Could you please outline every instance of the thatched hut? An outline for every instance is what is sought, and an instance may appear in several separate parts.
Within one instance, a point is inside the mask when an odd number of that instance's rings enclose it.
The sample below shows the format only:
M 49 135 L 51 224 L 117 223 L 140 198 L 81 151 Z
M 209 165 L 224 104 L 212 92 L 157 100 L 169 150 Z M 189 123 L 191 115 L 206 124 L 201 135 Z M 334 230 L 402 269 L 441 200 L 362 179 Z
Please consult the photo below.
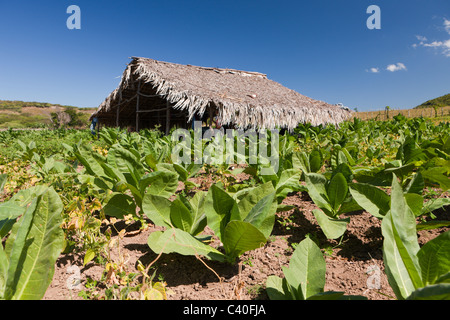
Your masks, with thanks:
M 336 106 L 306 97 L 267 78 L 265 74 L 253 72 L 175 64 L 146 58 L 133 57 L 123 74 L 120 84 L 105 100 L 91 117 L 98 119 L 99 124 L 109 126 L 131 127 L 135 130 L 161 125 L 161 130 L 168 132 L 172 126 L 188 128 L 193 120 L 208 119 L 212 113 L 221 124 L 241 129 L 263 129 L 284 128 L 292 131 L 299 123 L 324 124 L 337 124 L 349 118 L 351 113 Z

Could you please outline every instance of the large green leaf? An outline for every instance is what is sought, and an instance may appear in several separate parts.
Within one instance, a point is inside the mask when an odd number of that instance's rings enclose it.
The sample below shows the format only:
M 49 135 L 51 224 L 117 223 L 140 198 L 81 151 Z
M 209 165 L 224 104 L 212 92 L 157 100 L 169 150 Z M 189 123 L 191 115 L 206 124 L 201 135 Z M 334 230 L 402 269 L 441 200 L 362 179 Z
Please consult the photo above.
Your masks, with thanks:
M 158 162 L 152 154 L 147 154 L 144 159 L 145 163 L 153 170 L 157 170 L 156 167 L 156 166 Z
M 115 181 L 120 181 L 126 183 L 127 181 L 123 173 L 118 169 L 112 165 L 106 162 L 99 161 L 100 166 L 102 167 L 106 175 L 111 178 Z
M 26 208 L 17 204 L 17 203 L 12 201 L 8 201 L 0 204 L 0 239 L 6 236 L 11 229 L 17 218 L 25 212 Z
M 298 191 L 301 187 L 300 180 L 302 173 L 299 169 L 288 169 L 282 171 L 277 183 L 276 188 L 277 198 L 279 198 L 279 204 L 286 197 L 289 192 Z
M 294 168 L 296 169 L 300 169 L 304 174 L 312 172 L 316 171 L 315 170 L 311 170 L 310 165 L 310 163 L 308 155 L 304 152 L 294 152 L 292 155 L 292 163 Z
M 310 168 L 310 172 L 318 172 L 322 166 L 322 156 L 319 150 L 314 150 L 310 153 L 309 158 Z
M 136 206 L 135 202 L 132 197 L 124 194 L 119 193 L 115 193 L 110 199 L 104 207 L 104 211 L 105 215 L 118 218 L 123 220 L 124 216 L 131 214 L 134 215 L 136 214 Z
M 392 174 L 384 171 L 385 170 L 379 167 L 374 168 L 370 167 L 368 168 L 360 168 L 354 169 L 354 177 L 357 182 L 362 183 L 366 183 L 377 186 L 390 186 L 392 179 Z
M 242 221 L 238 221 L 234 220 L 229 222 L 226 227 L 223 234 L 222 240 L 227 257 L 228 262 L 234 262 L 235 258 L 239 257 L 242 253 L 259 248 L 265 244 L 267 240 L 263 233 L 257 228 L 250 223 Z
M 167 254 L 172 253 L 177 253 L 182 255 L 203 256 L 210 260 L 223 261 L 225 260 L 225 256 L 219 251 L 210 246 L 203 243 L 188 233 L 180 229 L 173 228 L 162 232 L 160 231 L 151 233 L 148 238 L 148 244 L 151 250 L 158 254 L 163 253 Z
M 193 217 L 190 211 L 183 202 L 178 198 L 171 203 L 170 209 L 170 215 L 173 226 L 182 230 L 186 232 L 190 233 L 192 227 L 193 221 Z
M 389 174 L 391 173 L 396 175 L 397 176 L 404 177 L 411 173 L 415 169 L 415 165 L 414 163 L 410 163 L 403 166 L 395 167 L 394 166 L 392 167 L 386 168 L 384 171 Z
M 320 208 L 329 214 L 333 214 L 333 209 L 329 202 L 326 186 L 327 186 L 327 181 L 326 177 L 320 174 L 314 173 L 310 173 L 305 175 L 305 180 L 309 195 L 315 204 Z
M 147 193 L 160 196 L 167 198 L 171 197 L 174 194 L 178 187 L 178 174 L 167 170 L 162 170 L 155 176 L 154 176 L 149 187 L 147 189 Z
M 143 201 L 143 210 L 146 216 L 155 224 L 159 226 L 171 227 L 170 211 L 171 201 L 164 197 L 152 195 L 153 194 L 145 194 Z
M 347 181 L 344 175 L 339 172 L 333 176 L 329 183 L 327 192 L 329 201 L 331 206 L 336 213 L 340 206 L 344 201 L 347 195 L 348 191 L 348 186 Z
M 351 222 L 349 218 L 342 219 L 338 219 L 332 218 L 327 215 L 321 210 L 315 209 L 313 213 L 318 223 L 325 235 L 329 239 L 334 239 L 338 238 L 344 234 L 347 228 L 348 223 Z
M 232 210 L 236 210 L 236 201 L 224 190 L 215 185 L 212 185 L 207 194 L 205 205 L 205 213 L 207 217 L 207 221 L 208 225 L 214 232 L 220 239 L 223 234 L 224 230 L 226 226 L 230 220 Z
M 193 220 L 189 234 L 196 235 L 203 231 L 207 224 L 207 221 L 204 209 L 206 197 L 206 192 L 198 191 L 189 202 L 191 208 L 190 208 Z
M 344 176 L 347 182 L 348 183 L 352 181 L 354 177 L 354 171 L 358 170 L 356 168 L 352 169 L 347 163 L 342 163 L 332 171 L 332 176 L 333 178 L 336 174 L 340 173 Z
M 281 278 L 277 276 L 272 275 L 267 278 L 266 283 L 266 291 L 268 295 L 270 300 L 296 300 L 295 294 L 292 289 L 287 282 L 286 278 Z
M 272 182 L 268 182 L 253 188 L 249 189 L 245 196 L 241 198 L 237 205 L 238 211 L 233 211 L 233 214 L 230 219 L 233 220 L 245 220 L 245 219 L 257 204 L 261 200 L 268 195 L 269 195 L 275 192 Z M 276 202 L 275 205 L 276 208 Z
M 336 151 L 332 152 L 330 160 L 331 166 L 333 169 L 344 163 L 348 163 L 348 159 L 349 160 L 346 155 L 342 150 L 334 150 Z
M 435 199 L 431 199 L 423 204 L 421 211 L 421 214 L 427 214 L 431 213 L 435 210 L 442 208 L 442 207 L 450 205 L 450 198 L 439 198 Z
M 319 247 L 311 240 L 307 238 L 298 245 L 290 260 L 288 268 L 283 267 L 284 278 L 282 279 L 277 276 L 268 276 L 266 283 L 266 290 L 268 295 L 271 300 L 367 300 L 367 298 L 360 296 L 344 296 L 344 292 L 335 292 L 333 291 L 323 292 L 325 284 L 326 266 L 325 260 Z
M 416 224 L 415 217 L 404 198 L 403 191 L 394 173 L 392 185 L 391 200 L 391 209 L 384 218 L 382 224 L 382 233 L 384 238 L 383 245 L 383 257 L 389 282 L 398 299 L 406 299 L 414 290 L 423 286 L 421 275 L 420 266 L 417 257 L 417 253 L 419 249 L 417 238 Z
M 138 157 L 131 151 L 126 149 L 119 144 L 115 144 L 109 149 L 107 158 L 107 162 L 119 170 L 118 171 L 122 173 L 130 184 L 136 185 L 141 178 L 144 172 L 144 168 Z
M 80 145 L 82 146 L 75 145 L 73 149 L 73 153 L 84 167 L 87 173 L 94 176 L 99 177 L 105 176 L 105 172 L 99 162 L 105 162 L 107 159 L 100 160 L 103 158 L 99 154 L 95 152 L 87 145 Z
M 1 299 L 11 300 L 14 295 L 17 288 L 17 280 L 13 280 L 20 277 L 20 269 L 26 256 L 23 256 L 21 251 L 23 251 L 27 243 L 27 236 L 32 224 L 34 214 L 41 196 L 42 195 L 33 199 L 27 208 L 25 213 L 18 222 L 14 224 L 11 232 L 5 244 L 5 250 L 3 255 L 9 263 L 2 262 L 2 268 L 7 268 L 3 273 L 4 282 L 3 287 L 0 287 Z
M 407 193 L 415 193 L 421 195 L 423 191 L 425 184 L 422 174 L 419 172 L 413 176 L 413 177 L 406 187 L 404 191 Z
M 356 201 L 353 197 L 348 197 L 342 204 L 337 214 L 339 215 L 352 212 L 363 210 L 363 209 Z
M 13 232 L 7 240 L 9 249 L 9 265 L 4 296 L 5 299 L 14 299 L 37 300 L 41 299 L 44 295 L 52 279 L 54 272 L 54 265 L 63 247 L 64 241 L 64 233 L 60 226 L 62 222 L 61 214 L 63 209 L 63 205 L 58 195 L 53 188 L 50 188 L 34 200 L 29 207 L 19 223 L 18 228 L 13 228 Z
M 274 225 L 275 219 L 275 214 L 277 209 L 277 205 L 275 196 L 275 192 L 271 192 L 273 193 L 267 195 L 260 200 L 255 205 L 243 221 L 250 223 L 261 231 L 267 239 L 269 237 L 272 231 Z
M 181 181 L 186 181 L 188 179 L 189 175 L 188 171 L 182 166 L 178 164 L 174 163 L 173 166 L 174 170 L 178 173 L 180 182 Z
M 386 213 L 390 210 L 390 197 L 383 191 L 375 186 L 367 184 L 357 183 L 352 183 L 349 187 L 350 192 L 352 196 L 359 205 L 365 210 L 374 216 L 378 218 L 382 219 Z
M 303 298 L 306 299 L 316 294 L 323 292 L 325 284 L 326 265 L 325 260 L 319 247 L 310 239 L 308 238 L 299 243 L 290 260 L 288 268 L 283 267 L 283 273 L 290 286 L 297 289 Z
M 427 286 L 423 288 L 420 288 L 413 292 L 406 300 L 450 300 L 450 283 L 441 283 L 438 284 Z
M 422 273 L 422 279 L 425 285 L 434 284 L 439 277 L 446 273 L 450 271 L 450 230 L 444 233 L 426 243 L 419 251 L 417 255 L 418 257 Z
M 444 175 L 444 173 L 446 169 L 442 167 L 434 167 L 436 168 L 432 168 L 422 171 L 421 173 L 424 179 L 437 184 L 441 187 L 442 191 L 445 191 L 450 189 L 450 178 Z
M 8 202 L 10 203 L 14 203 L 22 207 L 25 207 L 30 203 L 38 196 L 42 194 L 47 191 L 48 187 L 44 185 L 38 185 L 33 187 L 26 189 L 21 190 L 14 194 Z
M 422 196 L 418 194 L 412 193 L 407 193 L 405 194 L 404 195 L 405 199 L 408 206 L 414 214 L 416 216 L 420 216 L 422 213 L 423 204 L 424 200 Z
M 156 180 L 161 178 L 159 176 L 164 174 L 164 173 L 169 170 L 162 170 L 158 171 L 154 171 L 149 173 L 145 175 L 140 179 L 138 187 L 141 193 L 144 194 L 148 186 L 154 182 Z

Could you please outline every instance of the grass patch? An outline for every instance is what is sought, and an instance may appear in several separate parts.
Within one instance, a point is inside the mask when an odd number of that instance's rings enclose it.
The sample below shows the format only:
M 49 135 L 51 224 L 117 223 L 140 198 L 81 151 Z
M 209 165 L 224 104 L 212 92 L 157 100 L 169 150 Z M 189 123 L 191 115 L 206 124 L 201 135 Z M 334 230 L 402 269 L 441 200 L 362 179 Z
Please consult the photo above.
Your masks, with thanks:
M 51 124 L 51 119 L 45 116 L 39 115 L 33 115 L 25 113 L 23 114 L 0 114 L 0 128 L 40 128 L 48 126 Z

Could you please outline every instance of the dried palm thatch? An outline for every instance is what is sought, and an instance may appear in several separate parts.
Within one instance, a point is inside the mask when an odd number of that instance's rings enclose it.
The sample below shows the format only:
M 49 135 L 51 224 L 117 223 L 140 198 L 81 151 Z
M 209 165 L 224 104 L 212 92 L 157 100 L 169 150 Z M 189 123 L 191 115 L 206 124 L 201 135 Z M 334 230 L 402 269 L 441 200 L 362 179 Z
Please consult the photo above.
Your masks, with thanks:
M 351 112 L 342 109 L 337 106 L 309 98 L 283 86 L 267 78 L 266 74 L 229 69 L 209 68 L 163 62 L 146 58 L 133 57 L 123 74 L 120 84 L 106 99 L 91 117 L 97 117 L 102 124 L 119 125 L 124 121 L 135 119 L 142 122 L 143 118 L 139 119 L 139 114 L 164 111 L 167 102 L 168 112 L 163 112 L 163 118 L 184 114 L 184 121 L 190 122 L 194 115 L 201 118 L 211 107 L 217 114 L 218 121 L 224 125 L 232 125 L 240 129 L 263 129 L 284 128 L 291 130 L 301 123 L 309 123 L 313 125 L 326 124 L 337 124 L 351 117 Z M 152 113 L 152 118 L 157 117 Z

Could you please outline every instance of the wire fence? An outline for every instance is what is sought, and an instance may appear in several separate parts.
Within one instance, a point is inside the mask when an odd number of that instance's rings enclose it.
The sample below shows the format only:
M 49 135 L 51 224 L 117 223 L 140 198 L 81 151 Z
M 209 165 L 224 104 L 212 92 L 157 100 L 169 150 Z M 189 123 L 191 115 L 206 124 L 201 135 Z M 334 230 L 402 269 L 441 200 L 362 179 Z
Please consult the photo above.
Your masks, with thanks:
M 408 118 L 418 118 L 416 117 L 432 118 L 450 116 L 450 105 L 445 107 L 440 107 L 436 109 L 432 108 L 412 109 L 403 109 L 395 110 L 395 109 L 375 111 L 363 112 L 356 112 L 355 115 L 358 118 L 362 120 L 371 120 L 369 119 L 385 120 L 392 119 L 395 115 L 401 114 Z

